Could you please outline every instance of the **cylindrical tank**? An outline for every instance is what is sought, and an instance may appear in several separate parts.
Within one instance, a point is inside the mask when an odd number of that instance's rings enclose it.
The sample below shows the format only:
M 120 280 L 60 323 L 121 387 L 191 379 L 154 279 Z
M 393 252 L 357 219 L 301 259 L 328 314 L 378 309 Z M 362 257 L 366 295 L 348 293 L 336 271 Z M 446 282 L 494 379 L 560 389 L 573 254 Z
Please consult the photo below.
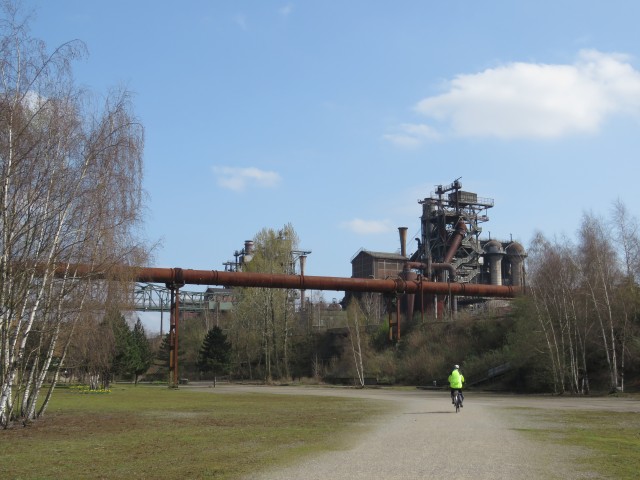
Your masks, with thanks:
M 511 285 L 519 287 L 524 286 L 524 260 L 526 257 L 526 252 L 523 246 L 517 242 L 511 242 L 506 248 L 507 261 L 510 263 L 511 269 Z
M 491 285 L 502 285 L 502 259 L 505 254 L 503 249 L 501 243 L 495 240 L 489 240 L 484 246 L 485 257 L 489 261 L 490 275 L 490 281 Z
M 245 263 L 249 262 L 252 260 L 254 247 L 254 242 L 251 240 L 246 240 L 244 246 L 242 262 Z

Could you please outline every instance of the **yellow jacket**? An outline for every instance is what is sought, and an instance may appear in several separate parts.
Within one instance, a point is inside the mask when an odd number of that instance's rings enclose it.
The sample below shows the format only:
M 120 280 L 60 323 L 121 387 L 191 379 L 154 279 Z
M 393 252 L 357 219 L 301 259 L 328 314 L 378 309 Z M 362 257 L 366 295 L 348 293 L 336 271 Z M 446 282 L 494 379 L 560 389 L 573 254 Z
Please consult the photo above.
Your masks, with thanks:
M 455 389 L 461 389 L 463 385 L 464 381 L 464 376 L 460 373 L 458 369 L 454 369 L 448 378 L 449 384 L 450 384 L 450 388 Z

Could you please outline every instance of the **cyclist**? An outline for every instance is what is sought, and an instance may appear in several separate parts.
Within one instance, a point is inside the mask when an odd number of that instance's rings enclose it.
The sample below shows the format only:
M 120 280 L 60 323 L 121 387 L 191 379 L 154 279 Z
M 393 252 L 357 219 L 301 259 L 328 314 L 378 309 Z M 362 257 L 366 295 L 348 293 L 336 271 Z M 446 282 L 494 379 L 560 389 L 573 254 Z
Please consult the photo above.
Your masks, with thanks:
M 462 392 L 462 389 L 464 381 L 464 376 L 460 373 L 459 369 L 459 365 L 454 365 L 454 369 L 449 376 L 448 379 L 450 385 L 451 393 L 452 405 L 454 402 L 454 394 L 455 390 L 459 391 L 461 399 L 461 407 L 463 399 L 464 401 L 464 396 Z

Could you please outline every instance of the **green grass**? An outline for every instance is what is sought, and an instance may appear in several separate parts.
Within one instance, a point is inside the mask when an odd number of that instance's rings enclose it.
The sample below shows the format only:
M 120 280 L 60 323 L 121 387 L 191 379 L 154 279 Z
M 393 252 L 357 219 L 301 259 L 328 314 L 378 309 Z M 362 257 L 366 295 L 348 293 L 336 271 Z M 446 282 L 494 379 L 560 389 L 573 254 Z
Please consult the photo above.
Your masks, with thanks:
M 218 394 L 212 391 L 171 390 L 165 387 L 137 386 L 115 386 L 109 394 L 89 395 L 61 389 L 56 391 L 47 414 L 29 427 L 0 431 L 0 462 L 3 479 L 144 478 L 204 478 L 231 479 L 277 465 L 284 464 L 307 454 L 337 449 L 345 446 L 350 435 L 363 430 L 371 416 L 383 412 L 383 404 L 364 400 L 324 397 L 256 394 Z
M 577 447 L 582 448 L 586 455 L 581 455 L 577 464 L 587 472 L 596 472 L 604 478 L 627 479 L 637 479 L 640 471 L 640 414 L 633 412 L 590 411 L 580 410 L 557 410 L 552 412 L 543 412 L 535 411 L 531 414 L 538 420 L 538 427 L 524 430 L 538 440 L 564 446 Z

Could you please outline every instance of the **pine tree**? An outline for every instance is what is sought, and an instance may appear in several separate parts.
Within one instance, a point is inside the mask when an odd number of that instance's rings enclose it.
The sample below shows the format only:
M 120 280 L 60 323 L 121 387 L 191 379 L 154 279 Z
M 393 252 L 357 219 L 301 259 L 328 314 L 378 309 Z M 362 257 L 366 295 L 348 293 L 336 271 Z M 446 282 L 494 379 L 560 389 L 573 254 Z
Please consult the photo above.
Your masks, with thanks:
M 131 374 L 133 369 L 134 347 L 132 332 L 128 325 L 124 316 L 119 312 L 113 311 L 108 314 L 105 321 L 111 328 L 113 339 L 113 353 L 110 372 L 111 376 L 126 376 Z
M 163 337 L 152 363 L 157 366 L 168 375 L 170 366 L 170 337 L 168 333 Z M 185 352 L 183 343 L 179 343 L 178 350 L 178 361 L 179 369 L 182 370 Z
M 222 330 L 218 326 L 214 326 L 207 334 L 200 349 L 198 360 L 198 366 L 201 372 L 206 373 L 212 372 L 214 376 L 214 382 L 217 375 L 228 371 L 231 351 L 231 346 Z
M 132 333 L 132 355 L 131 362 L 132 372 L 134 375 L 135 384 L 137 385 L 139 376 L 148 370 L 152 363 L 153 355 L 140 318 L 138 318 Z

